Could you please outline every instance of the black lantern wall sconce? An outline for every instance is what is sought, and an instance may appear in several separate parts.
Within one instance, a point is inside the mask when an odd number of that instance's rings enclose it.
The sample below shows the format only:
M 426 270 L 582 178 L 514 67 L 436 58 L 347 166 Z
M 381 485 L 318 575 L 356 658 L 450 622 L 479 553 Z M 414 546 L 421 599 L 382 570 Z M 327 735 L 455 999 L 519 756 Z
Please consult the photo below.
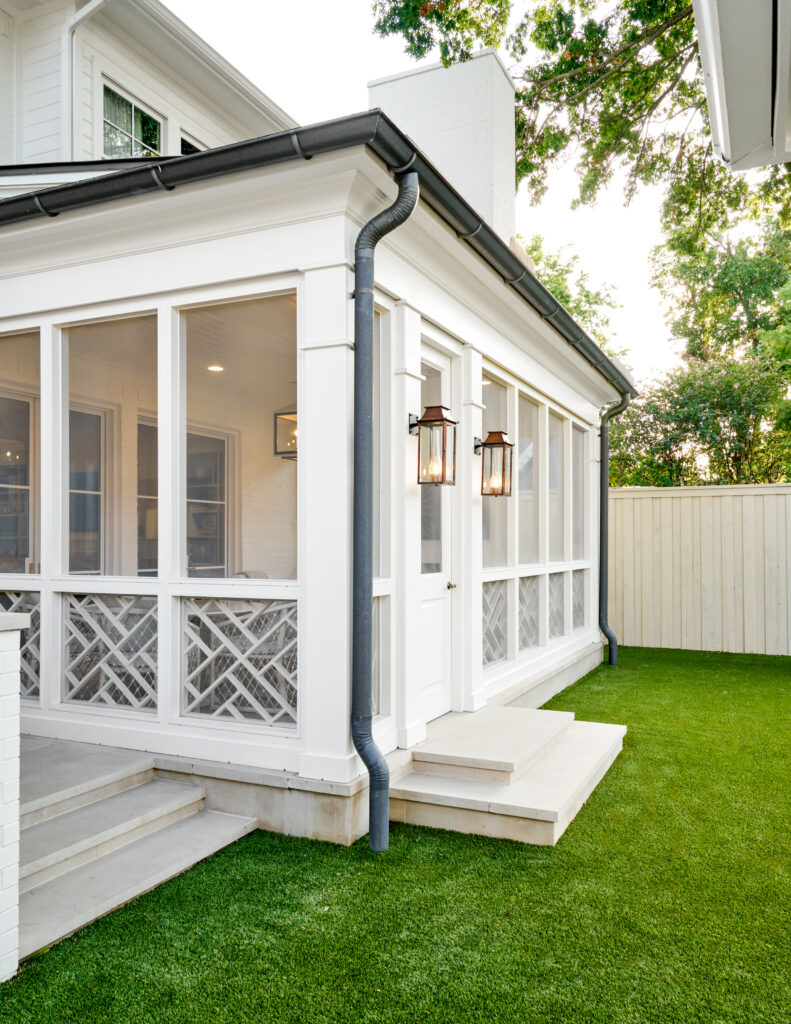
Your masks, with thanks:
M 490 431 L 484 441 L 477 437 L 474 440 L 474 452 L 483 456 L 481 491 L 482 496 L 501 496 L 510 497 L 512 492 L 513 444 L 509 442 L 504 431 Z
M 456 432 L 457 422 L 447 415 L 449 409 L 440 405 L 427 407 L 421 417 L 409 414 L 409 433 L 418 435 L 418 484 L 427 485 L 455 484 L 456 468 Z

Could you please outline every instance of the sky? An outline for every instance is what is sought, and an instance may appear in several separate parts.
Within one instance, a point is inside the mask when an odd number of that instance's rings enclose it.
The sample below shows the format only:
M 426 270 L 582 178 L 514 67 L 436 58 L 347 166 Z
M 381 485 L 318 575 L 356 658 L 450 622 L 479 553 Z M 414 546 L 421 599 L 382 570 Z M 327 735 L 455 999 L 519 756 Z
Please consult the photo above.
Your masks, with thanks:
M 403 52 L 401 38 L 381 39 L 373 34 L 372 0 L 224 0 L 220 9 L 215 0 L 163 0 L 169 8 L 298 122 L 307 124 L 368 109 L 367 81 L 419 66 Z M 680 362 L 665 325 L 658 292 L 650 287 L 649 251 L 659 242 L 659 190 L 644 190 L 628 208 L 623 206 L 623 184 L 616 181 L 594 207 L 571 210 L 575 181 L 573 161 L 555 171 L 549 191 L 540 206 L 533 206 L 523 184 L 517 198 L 516 232 L 526 237 L 541 232 L 550 251 L 568 246 L 578 254 L 592 285 L 611 284 L 621 307 L 612 313 L 610 334 L 613 348 L 629 350 L 626 359 L 639 383 Z M 502 54 L 507 68 L 511 63 L 507 54 Z M 423 63 L 436 63 L 436 55 Z

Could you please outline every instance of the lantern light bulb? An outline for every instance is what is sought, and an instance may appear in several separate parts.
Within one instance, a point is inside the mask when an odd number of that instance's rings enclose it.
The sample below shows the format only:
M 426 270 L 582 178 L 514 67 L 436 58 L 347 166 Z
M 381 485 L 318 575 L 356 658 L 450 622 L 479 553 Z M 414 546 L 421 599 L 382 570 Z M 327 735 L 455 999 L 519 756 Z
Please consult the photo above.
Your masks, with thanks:
M 429 460 L 429 476 L 431 480 L 439 480 L 441 476 L 442 465 L 439 457 L 435 455 Z
M 224 367 L 220 365 L 216 364 L 212 364 L 207 367 L 208 372 L 218 373 L 224 371 Z

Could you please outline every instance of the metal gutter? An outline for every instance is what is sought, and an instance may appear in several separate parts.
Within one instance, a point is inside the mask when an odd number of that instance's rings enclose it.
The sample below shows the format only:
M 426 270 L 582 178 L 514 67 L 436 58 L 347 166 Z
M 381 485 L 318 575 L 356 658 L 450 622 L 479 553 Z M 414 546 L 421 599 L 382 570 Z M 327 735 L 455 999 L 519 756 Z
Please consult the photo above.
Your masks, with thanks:
M 115 171 L 139 167 L 150 163 L 150 158 L 136 157 L 77 161 L 53 161 L 40 163 L 6 164 L 0 165 L 0 177 L 19 177 L 57 174 L 94 173 L 110 173 Z M 156 159 L 163 162 L 173 157 L 160 156 Z
M 373 598 L 373 495 L 374 491 L 373 418 L 374 367 L 373 362 L 374 304 L 374 261 L 376 244 L 385 236 L 407 220 L 417 205 L 419 193 L 418 175 L 411 170 L 401 177 L 396 201 L 365 224 L 358 234 L 355 246 L 354 408 L 353 570 L 352 575 L 352 674 L 351 727 L 354 744 L 369 773 L 369 848 L 375 852 L 384 852 L 389 846 L 389 771 L 387 763 L 374 740 L 372 730 Z
M 0 201 L 0 226 L 22 223 L 162 190 L 166 191 L 236 173 L 366 145 L 396 177 L 412 169 L 419 175 L 421 198 L 565 340 L 621 395 L 634 394 L 634 385 L 602 351 L 551 293 L 540 283 L 494 231 L 381 110 L 372 111 L 283 132 L 190 155 L 151 160 L 146 165 L 14 197 Z

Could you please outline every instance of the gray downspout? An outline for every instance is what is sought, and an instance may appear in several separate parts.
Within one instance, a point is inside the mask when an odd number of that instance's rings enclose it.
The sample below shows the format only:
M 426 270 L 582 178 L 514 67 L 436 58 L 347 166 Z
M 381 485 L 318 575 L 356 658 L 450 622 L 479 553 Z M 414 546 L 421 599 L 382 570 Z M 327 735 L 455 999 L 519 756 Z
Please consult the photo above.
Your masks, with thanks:
M 599 628 L 607 639 L 609 647 L 609 665 L 617 666 L 617 639 L 608 622 L 608 560 L 609 538 L 608 505 L 609 481 L 609 420 L 626 410 L 631 396 L 626 392 L 617 404 L 607 409 L 601 417 L 600 438 L 600 494 L 599 527 L 600 536 L 599 551 Z
M 353 742 L 369 773 L 369 848 L 376 853 L 387 850 L 389 842 L 389 769 L 373 738 L 372 727 L 373 534 L 373 396 L 374 250 L 381 238 L 407 220 L 417 204 L 419 192 L 418 173 L 409 171 L 400 178 L 396 201 L 365 224 L 358 235 L 355 246 L 354 409 L 353 583 L 352 604 L 352 678 L 351 723 Z

